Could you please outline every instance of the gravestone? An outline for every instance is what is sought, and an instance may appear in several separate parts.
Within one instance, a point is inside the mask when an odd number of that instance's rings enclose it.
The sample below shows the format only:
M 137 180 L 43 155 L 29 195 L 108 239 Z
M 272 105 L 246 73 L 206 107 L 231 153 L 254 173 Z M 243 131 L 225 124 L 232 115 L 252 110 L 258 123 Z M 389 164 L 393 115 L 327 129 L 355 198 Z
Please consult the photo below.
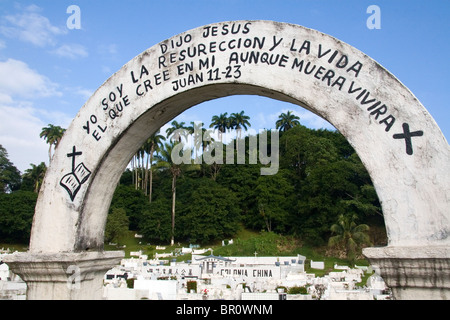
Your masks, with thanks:
M 113 193 L 121 175 L 131 158 L 146 139 L 163 125 L 188 108 L 204 101 L 231 95 L 248 94 L 259 95 L 299 105 L 326 119 L 343 134 L 354 148 L 369 172 L 382 206 L 389 242 L 387 248 L 371 248 L 364 251 L 367 257 L 381 266 L 382 274 L 389 286 L 398 286 L 397 297 L 402 298 L 401 292 L 410 290 L 416 295 L 449 297 L 450 191 L 450 148 L 439 128 L 428 112 L 404 85 L 375 61 L 355 48 L 326 34 L 296 25 L 269 21 L 230 21 L 203 26 L 162 41 L 134 58 L 108 79 L 83 106 L 65 133 L 49 167 L 37 202 L 28 253 L 11 257 L 9 262 L 16 273 L 37 262 L 38 269 L 27 268 L 28 283 L 39 283 L 39 289 L 29 289 L 28 298 L 39 298 L 42 292 L 52 292 L 53 277 L 42 277 L 46 259 L 66 270 L 70 259 L 87 259 L 82 255 L 87 252 L 99 253 L 98 261 L 113 261 L 102 258 L 105 222 Z M 425 291 L 422 284 L 408 282 L 404 269 L 391 266 L 414 265 L 419 260 L 430 268 L 417 270 L 415 277 L 424 277 L 429 285 Z M 53 292 L 47 297 L 83 297 L 79 290 L 77 295 Z M 391 271 L 383 275 L 384 267 Z M 440 280 L 430 282 L 430 276 Z M 396 280 L 403 277 L 407 280 L 400 282 Z

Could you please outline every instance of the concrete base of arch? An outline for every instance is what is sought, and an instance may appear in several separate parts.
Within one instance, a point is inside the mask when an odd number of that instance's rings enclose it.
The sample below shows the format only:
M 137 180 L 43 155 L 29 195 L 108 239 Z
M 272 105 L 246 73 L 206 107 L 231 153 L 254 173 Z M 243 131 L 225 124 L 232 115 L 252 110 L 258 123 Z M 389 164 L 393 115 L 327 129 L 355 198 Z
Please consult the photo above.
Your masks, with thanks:
M 27 300 L 98 300 L 103 298 L 103 279 L 106 272 L 110 269 L 119 264 L 124 255 L 123 251 L 108 251 L 106 252 L 92 252 L 45 254 L 27 253 L 18 253 L 4 257 L 4 261 L 16 275 L 17 273 L 27 285 Z
M 398 300 L 446 300 L 450 299 L 450 247 L 446 246 L 433 246 L 389 247 L 379 248 L 364 248 L 363 253 L 369 260 L 372 265 L 379 268 L 381 276 L 392 291 L 394 298 Z

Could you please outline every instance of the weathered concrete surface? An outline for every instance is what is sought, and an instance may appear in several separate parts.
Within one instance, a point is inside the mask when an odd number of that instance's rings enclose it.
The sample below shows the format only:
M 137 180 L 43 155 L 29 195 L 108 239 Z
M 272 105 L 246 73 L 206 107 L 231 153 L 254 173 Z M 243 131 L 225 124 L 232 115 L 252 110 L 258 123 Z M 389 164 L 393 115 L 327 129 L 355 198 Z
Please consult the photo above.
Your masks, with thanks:
M 379 267 L 381 275 L 386 283 L 392 290 L 395 299 L 408 300 L 446 300 L 450 299 L 450 247 L 396 247 L 374 248 L 367 248 L 363 250 L 363 254 L 367 257 L 372 265 Z
M 19 253 L 5 256 L 3 260 L 10 268 L 14 273 L 19 275 L 27 284 L 27 300 L 97 300 L 102 298 L 103 292 L 103 279 L 106 272 L 118 264 L 124 256 L 124 252 L 120 251 L 111 251 L 109 252 L 89 252 L 75 253 L 41 254 Z
M 235 94 L 254 94 L 290 102 L 306 108 L 319 115 L 334 125 L 352 144 L 370 174 L 382 206 L 390 246 L 450 246 L 450 148 L 442 133 L 428 112 L 405 86 L 371 58 L 351 46 L 323 33 L 295 25 L 266 21 L 234 21 L 213 24 L 188 31 L 155 45 L 127 63 L 98 89 L 82 108 L 67 130 L 56 151 L 43 183 L 35 211 L 30 244 L 30 253 L 44 253 L 79 252 L 87 250 L 102 250 L 107 212 L 116 184 L 131 158 L 146 139 L 163 125 L 188 108 L 204 101 Z

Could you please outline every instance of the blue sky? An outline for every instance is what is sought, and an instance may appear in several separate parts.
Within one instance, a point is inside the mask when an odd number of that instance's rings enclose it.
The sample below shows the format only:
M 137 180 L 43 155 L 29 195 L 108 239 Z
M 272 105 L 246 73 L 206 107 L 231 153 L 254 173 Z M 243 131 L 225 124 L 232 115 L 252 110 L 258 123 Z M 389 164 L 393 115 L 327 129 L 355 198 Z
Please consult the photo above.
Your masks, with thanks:
M 337 38 L 355 47 L 380 63 L 410 89 L 432 115 L 448 140 L 450 136 L 449 85 L 450 65 L 449 61 L 450 43 L 450 1 L 442 0 L 421 1 L 384 0 L 261 0 L 257 1 L 231 0 L 110 1 L 60 0 L 20 1 L 0 0 L 0 142 L 8 151 L 10 159 L 22 173 L 33 163 L 48 162 L 48 146 L 39 136 L 41 129 L 49 123 L 67 127 L 91 94 L 128 61 L 148 48 L 179 33 L 210 23 L 233 20 L 253 20 L 258 19 L 292 23 L 318 30 Z M 274 128 L 276 119 L 281 112 L 292 110 L 301 117 L 301 123 L 312 128 L 333 128 L 327 122 L 296 106 L 260 97 L 225 97 L 193 107 L 178 117 L 179 122 L 202 121 L 208 126 L 212 115 L 243 111 L 250 116 L 253 130 Z M 368 5 L 378 5 L 381 11 L 381 29 L 369 30 L 365 24 L 370 15 L 366 12 Z M 66 22 L 70 16 L 66 9 L 71 5 L 79 6 L 81 13 L 81 29 L 69 29 Z

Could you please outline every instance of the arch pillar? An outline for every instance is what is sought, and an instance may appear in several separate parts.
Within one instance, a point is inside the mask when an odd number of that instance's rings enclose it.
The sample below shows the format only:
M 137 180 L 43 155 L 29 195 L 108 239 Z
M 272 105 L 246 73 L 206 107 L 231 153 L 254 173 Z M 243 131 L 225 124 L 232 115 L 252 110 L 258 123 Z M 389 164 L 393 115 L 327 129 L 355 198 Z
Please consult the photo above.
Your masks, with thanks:
M 100 300 L 103 296 L 103 280 L 106 272 L 119 264 L 124 255 L 123 251 L 110 251 L 108 252 L 92 252 L 70 253 L 47 254 L 25 253 L 17 253 L 10 255 L 4 257 L 4 261 L 14 273 L 20 276 L 22 280 L 26 282 L 27 286 L 26 296 L 28 300 Z
M 430 247 L 422 246 L 400 247 L 392 247 L 388 246 L 383 248 L 367 248 L 363 249 L 363 253 L 369 260 L 372 265 L 380 270 L 380 275 L 391 290 L 394 298 L 400 300 L 446 300 L 450 299 L 450 248 L 445 246 L 436 246 Z

